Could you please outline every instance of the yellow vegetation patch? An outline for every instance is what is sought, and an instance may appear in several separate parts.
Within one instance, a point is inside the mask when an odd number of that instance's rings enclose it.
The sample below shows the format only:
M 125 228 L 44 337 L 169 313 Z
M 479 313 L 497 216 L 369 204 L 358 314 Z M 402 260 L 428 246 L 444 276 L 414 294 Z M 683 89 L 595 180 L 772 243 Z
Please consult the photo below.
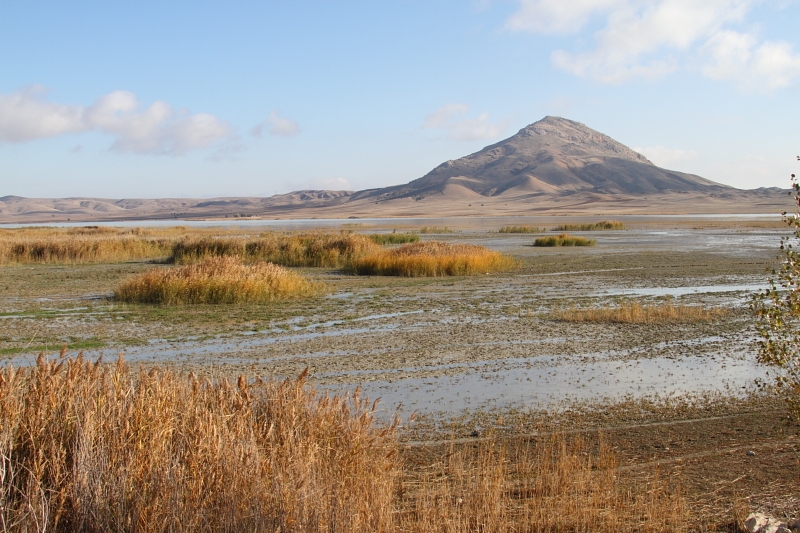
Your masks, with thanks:
M 571 322 L 631 323 L 644 324 L 667 322 L 676 322 L 689 323 L 709 321 L 729 314 L 729 310 L 722 308 L 705 308 L 700 306 L 678 305 L 669 302 L 658 304 L 642 304 L 638 302 L 627 302 L 615 307 L 584 309 L 571 309 L 552 312 L 552 317 L 557 320 Z
M 578 236 L 574 236 L 564 233 L 557 236 L 542 237 L 535 239 L 534 246 L 541 247 L 562 247 L 585 246 L 592 246 L 596 244 L 595 240 Z
M 495 251 L 479 246 L 468 244 L 454 244 L 432 241 L 404 245 L 394 249 L 381 251 L 352 261 L 349 268 L 354 273 L 361 275 L 374 275 L 420 277 L 453 276 L 481 274 L 511 269 L 517 264 L 514 260 Z
M 276 265 L 262 262 L 247 264 L 237 257 L 213 257 L 196 264 L 169 268 L 155 268 L 123 282 L 115 292 L 114 297 L 120 301 L 171 305 L 202 304 L 261 303 L 277 300 L 308 296 L 317 293 L 321 287 L 298 274 Z

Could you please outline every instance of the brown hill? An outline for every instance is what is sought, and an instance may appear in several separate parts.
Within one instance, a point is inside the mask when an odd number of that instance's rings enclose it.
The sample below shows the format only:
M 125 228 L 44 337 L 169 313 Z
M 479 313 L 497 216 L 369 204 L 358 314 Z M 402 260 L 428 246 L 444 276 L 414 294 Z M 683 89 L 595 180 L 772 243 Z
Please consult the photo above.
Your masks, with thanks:
M 547 195 L 581 192 L 604 194 L 642 195 L 666 192 L 722 192 L 731 188 L 694 175 L 663 169 L 654 165 L 642 155 L 615 140 L 580 123 L 559 117 L 549 116 L 520 130 L 516 135 L 460 159 L 443 163 L 424 176 L 407 184 L 356 193 L 352 199 L 369 198 L 381 201 L 403 198 L 422 199 L 435 194 L 446 194 L 459 189 L 465 189 L 484 197 L 523 192 L 539 193 Z

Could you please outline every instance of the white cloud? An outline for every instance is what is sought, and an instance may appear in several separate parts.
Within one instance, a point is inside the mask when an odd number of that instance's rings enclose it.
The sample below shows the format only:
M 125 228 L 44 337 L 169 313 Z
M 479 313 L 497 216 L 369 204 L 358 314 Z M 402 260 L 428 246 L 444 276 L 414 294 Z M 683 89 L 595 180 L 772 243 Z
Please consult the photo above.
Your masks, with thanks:
M 482 113 L 474 118 L 466 118 L 470 108 L 467 104 L 447 104 L 426 117 L 422 128 L 442 130 L 446 132 L 448 137 L 454 140 L 463 141 L 492 140 L 500 136 L 508 125 L 504 123 L 497 123 L 490 121 L 488 113 Z
M 310 189 L 329 190 L 353 190 L 354 188 L 352 183 L 348 179 L 340 177 L 331 177 L 331 178 L 312 180 Z
M 685 162 L 697 158 L 698 154 L 695 150 L 686 151 L 679 149 L 668 148 L 663 146 L 655 146 L 653 147 L 635 147 L 634 150 L 645 156 L 656 165 L 663 168 L 672 168 Z
M 59 136 L 65 134 L 86 130 L 82 120 L 83 108 L 55 103 L 45 100 L 46 91 L 41 86 L 33 86 L 24 90 L 8 95 L 0 95 L 0 142 L 21 143 L 43 138 Z
M 759 44 L 756 36 L 750 33 L 742 33 L 730 30 L 717 32 L 700 50 L 708 62 L 703 69 L 703 75 L 718 80 L 732 80 L 738 82 L 743 89 L 750 90 L 776 89 L 790 86 L 800 80 L 800 54 L 795 54 L 790 43 L 767 41 Z
M 800 81 L 800 55 L 795 54 L 789 42 L 760 41 L 755 34 L 732 31 L 729 25 L 743 22 L 750 8 L 761 0 L 577 0 L 570 2 L 559 0 L 520 0 L 520 7 L 506 22 L 506 30 L 553 34 L 579 33 L 593 22 L 599 22 L 601 28 L 593 34 L 593 47 L 583 51 L 555 50 L 550 57 L 558 68 L 576 75 L 605 83 L 622 83 L 635 78 L 656 79 L 682 68 L 695 56 L 701 60 L 700 69 L 706 77 L 719 80 L 734 80 L 745 86 L 747 80 L 756 79 L 761 87 L 774 88 L 786 87 Z
M 251 135 L 258 137 L 262 137 L 265 129 L 272 135 L 287 136 L 293 136 L 297 134 L 301 131 L 298 123 L 288 118 L 282 116 L 276 111 L 272 111 L 266 120 L 251 129 Z
M 233 131 L 227 123 L 210 114 L 192 114 L 187 110 L 175 111 L 170 104 L 158 100 L 143 110 L 133 93 L 125 91 L 115 91 L 99 98 L 89 107 L 66 105 L 45 101 L 41 89 L 35 87 L 6 96 L 0 94 L 0 141 L 11 142 L 27 142 L 43 138 L 85 131 L 98 131 L 111 135 L 114 139 L 111 149 L 118 152 L 149 154 L 182 155 L 189 151 L 207 148 L 219 142 L 233 137 Z

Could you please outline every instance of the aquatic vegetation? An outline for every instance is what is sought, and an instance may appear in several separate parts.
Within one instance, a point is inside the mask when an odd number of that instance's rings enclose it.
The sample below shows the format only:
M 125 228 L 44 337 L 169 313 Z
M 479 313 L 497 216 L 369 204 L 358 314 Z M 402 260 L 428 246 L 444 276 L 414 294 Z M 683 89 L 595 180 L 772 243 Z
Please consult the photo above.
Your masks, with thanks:
M 644 324 L 661 323 L 665 322 L 688 323 L 706 322 L 731 314 L 727 308 L 709 308 L 693 305 L 681 305 L 670 302 L 654 304 L 643 304 L 639 302 L 624 302 L 617 306 L 610 307 L 582 309 L 574 308 L 554 311 L 551 315 L 552 319 L 569 322 L 629 323 Z
M 422 227 L 419 231 L 420 234 L 447 234 L 454 233 L 454 230 L 446 226 L 433 226 L 429 227 L 425 226 L 427 227 Z
M 271 263 L 259 262 L 245 265 L 238 257 L 210 257 L 199 263 L 169 268 L 155 268 L 124 281 L 113 294 L 115 299 L 124 302 L 172 305 L 205 304 L 262 303 L 278 300 L 309 296 L 319 292 L 320 287 L 298 274 Z
M 574 236 L 564 233 L 557 236 L 552 236 L 542 237 L 535 239 L 533 246 L 542 247 L 562 247 L 585 246 L 592 246 L 596 244 L 596 240 L 578 236 Z
M 348 265 L 347 270 L 358 275 L 369 275 L 422 277 L 473 275 L 508 270 L 517 265 L 513 259 L 481 246 L 466 244 L 453 244 L 433 241 L 405 245 L 389 250 L 384 250 L 356 259 Z
M 392 245 L 419 242 L 420 238 L 418 234 L 408 233 L 401 233 L 391 232 L 393 233 L 377 234 L 372 234 L 368 236 L 376 243 L 380 245 Z
M 570 231 L 591 231 L 614 230 L 624 230 L 625 228 L 624 223 L 617 221 L 602 221 L 595 223 L 573 224 L 566 224 L 557 226 L 551 229 L 554 231 L 559 231 L 563 232 Z
M 522 225 L 517 225 L 515 226 L 502 226 L 499 231 L 499 233 L 522 234 L 542 233 L 544 229 L 536 226 Z

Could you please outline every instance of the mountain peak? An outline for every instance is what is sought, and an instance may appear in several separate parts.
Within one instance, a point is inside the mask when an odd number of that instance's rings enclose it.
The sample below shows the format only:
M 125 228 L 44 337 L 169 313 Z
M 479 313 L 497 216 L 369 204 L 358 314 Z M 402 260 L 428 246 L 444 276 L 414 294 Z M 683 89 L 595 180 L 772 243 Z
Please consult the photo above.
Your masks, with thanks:
M 407 184 L 364 192 L 355 197 L 375 197 L 380 200 L 399 198 L 413 198 L 418 200 L 436 194 L 446 194 L 496 196 L 508 193 L 563 195 L 585 192 L 608 194 L 649 194 L 668 191 L 684 192 L 697 191 L 715 191 L 727 187 L 694 175 L 659 168 L 642 155 L 614 139 L 579 122 L 556 116 L 548 116 L 523 128 L 515 135 L 462 158 L 442 163 L 426 175 Z

